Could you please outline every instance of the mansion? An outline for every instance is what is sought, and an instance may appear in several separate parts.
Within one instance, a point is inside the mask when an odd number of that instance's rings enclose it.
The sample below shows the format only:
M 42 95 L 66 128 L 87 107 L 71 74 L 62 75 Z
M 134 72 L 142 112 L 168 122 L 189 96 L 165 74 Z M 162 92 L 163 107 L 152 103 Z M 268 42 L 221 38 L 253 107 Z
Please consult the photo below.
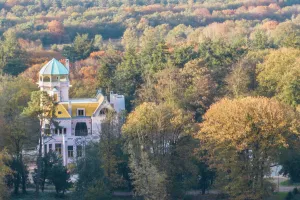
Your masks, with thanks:
M 65 66 L 54 58 L 46 64 L 39 72 L 39 80 L 38 84 L 41 91 L 46 91 L 57 102 L 56 113 L 54 121 L 58 122 L 58 127 L 43 125 L 43 153 L 51 151 L 55 151 L 62 157 L 64 165 L 75 162 L 77 158 L 84 155 L 84 147 L 91 141 L 99 141 L 101 130 L 101 123 L 105 118 L 108 110 L 112 110 L 119 113 L 125 109 L 125 100 L 123 95 L 114 94 L 113 92 L 110 92 L 109 99 L 99 91 L 95 96 L 95 98 L 89 98 L 69 99 L 69 88 L 71 87 L 69 79 L 69 62 L 67 59 Z M 46 135 L 45 133 L 47 129 L 48 133 Z

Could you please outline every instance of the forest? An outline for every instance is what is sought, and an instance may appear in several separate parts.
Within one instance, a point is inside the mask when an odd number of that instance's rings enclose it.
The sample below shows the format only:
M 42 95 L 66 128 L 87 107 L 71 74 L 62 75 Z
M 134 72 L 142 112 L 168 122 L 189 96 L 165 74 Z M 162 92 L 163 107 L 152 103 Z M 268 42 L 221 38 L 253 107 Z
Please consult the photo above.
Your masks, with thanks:
M 298 189 L 282 194 L 272 178 L 272 168 L 281 166 L 279 174 L 285 176 L 293 186 L 300 184 L 300 0 L 0 0 L 0 181 L 0 200 L 13 199 L 34 199 L 49 199 L 44 195 L 48 192 L 51 198 L 99 200 L 111 199 L 180 200 L 186 199 L 263 200 L 283 199 L 296 200 L 300 195 Z M 85 156 L 72 165 L 63 166 L 61 158 L 54 151 L 40 157 L 28 154 L 37 148 L 41 131 L 40 122 L 41 112 L 38 88 L 39 71 L 53 57 L 64 63 L 66 58 L 70 60 L 71 98 L 81 98 L 94 97 L 98 90 L 109 97 L 110 90 L 125 96 L 126 111 L 120 115 L 109 113 L 103 124 L 100 140 L 89 144 L 85 150 Z M 30 163 L 40 161 L 41 166 L 30 170 Z M 46 97 L 50 106 L 55 106 L 53 99 Z M 76 181 L 70 181 L 73 176 L 77 177 Z M 33 177 L 33 184 L 28 180 Z

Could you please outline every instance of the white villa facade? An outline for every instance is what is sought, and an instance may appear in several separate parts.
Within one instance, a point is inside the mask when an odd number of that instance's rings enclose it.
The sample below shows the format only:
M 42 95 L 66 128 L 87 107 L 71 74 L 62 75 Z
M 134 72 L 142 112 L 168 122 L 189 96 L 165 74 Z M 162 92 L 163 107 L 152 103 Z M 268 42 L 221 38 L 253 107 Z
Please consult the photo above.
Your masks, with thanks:
M 64 165 L 75 162 L 78 157 L 84 156 L 84 148 L 86 144 L 91 141 L 99 141 L 101 130 L 101 123 L 105 118 L 108 110 L 113 110 L 118 113 L 125 110 L 125 100 L 123 95 L 114 94 L 111 91 L 109 100 L 100 92 L 97 93 L 95 98 L 69 99 L 69 89 L 71 86 L 69 80 L 69 61 L 66 59 L 66 66 L 55 59 L 51 59 L 39 72 L 39 80 L 38 84 L 41 91 L 45 91 L 56 100 L 58 104 L 56 110 L 56 117 L 54 120 L 60 124 L 58 128 L 54 126 L 48 127 L 44 126 L 42 131 L 45 133 L 46 128 L 49 134 L 43 134 L 43 153 L 51 151 L 55 151 L 62 156 Z

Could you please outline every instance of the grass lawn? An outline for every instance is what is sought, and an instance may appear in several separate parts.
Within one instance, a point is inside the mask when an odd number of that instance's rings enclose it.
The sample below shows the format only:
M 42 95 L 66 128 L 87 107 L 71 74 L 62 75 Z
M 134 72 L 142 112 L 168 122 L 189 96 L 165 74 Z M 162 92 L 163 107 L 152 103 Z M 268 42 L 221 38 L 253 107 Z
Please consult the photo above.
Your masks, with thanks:
M 35 195 L 34 191 L 28 191 L 28 194 L 24 195 L 22 194 L 15 196 L 17 195 L 12 195 L 10 199 L 13 200 L 48 200 L 74 200 L 74 195 L 72 199 L 72 194 L 69 193 L 64 196 L 63 198 L 59 197 L 56 197 L 55 192 L 45 192 L 43 193 L 41 192 L 38 198 Z M 133 200 L 133 198 L 131 197 L 115 197 L 111 200 Z M 79 198 L 78 200 L 80 200 Z
M 55 193 L 45 192 L 43 193 L 41 192 L 38 198 L 35 195 L 34 191 L 28 191 L 28 194 L 24 195 L 23 194 L 17 195 L 13 195 L 11 196 L 11 200 L 33 200 L 35 199 L 50 200 L 63 199 L 70 200 L 69 194 L 66 194 L 64 198 L 56 198 Z
M 273 197 L 269 198 L 269 200 L 284 200 L 287 195 L 287 192 L 277 192 L 279 193 L 275 193 Z
M 300 183 L 293 183 L 289 180 L 287 180 L 280 183 L 281 186 L 296 186 L 294 187 L 299 186 L 300 186 Z

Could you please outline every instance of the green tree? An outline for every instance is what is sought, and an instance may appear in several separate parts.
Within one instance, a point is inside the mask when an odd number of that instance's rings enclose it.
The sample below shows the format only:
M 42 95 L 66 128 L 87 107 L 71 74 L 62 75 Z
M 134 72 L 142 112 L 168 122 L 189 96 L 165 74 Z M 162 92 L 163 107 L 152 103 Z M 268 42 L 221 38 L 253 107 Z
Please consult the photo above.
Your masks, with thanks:
M 135 97 L 135 92 L 142 82 L 141 74 L 141 70 L 140 63 L 138 57 L 133 49 L 128 49 L 125 53 L 123 60 L 121 64 L 117 66 L 115 77 L 115 81 L 116 87 L 117 92 L 125 95 L 126 102 L 126 109 L 130 111 L 132 108 L 133 101 Z
M 128 30 L 127 28 L 123 35 L 122 40 L 122 45 L 123 45 L 125 50 L 130 49 L 136 49 L 138 47 L 139 39 L 138 41 L 137 31 L 135 29 L 129 28 Z
M 38 135 L 39 135 L 38 139 L 39 139 L 38 149 L 37 164 L 36 185 L 36 193 L 38 196 L 41 183 L 42 163 L 42 155 L 43 139 L 43 135 L 45 135 L 49 134 L 50 128 L 54 123 L 54 125 L 56 124 L 54 120 L 55 116 L 56 103 L 53 100 L 45 91 L 35 91 L 31 93 L 31 99 L 28 103 L 28 106 L 24 108 L 23 113 L 25 116 L 32 117 L 39 120 L 40 124 L 39 125 Z
M 141 150 L 140 156 L 138 158 L 135 154 L 133 150 L 131 153 L 130 160 L 130 167 L 132 171 L 131 176 L 133 180 L 133 185 L 135 186 L 134 188 L 136 195 L 141 196 L 146 200 L 167 199 L 166 182 L 166 176 L 163 172 L 159 172 L 155 166 L 151 163 L 147 155 L 147 152 Z
M 110 91 L 113 91 L 115 83 L 114 84 L 114 79 L 116 67 L 114 64 L 108 63 L 102 63 L 102 64 L 98 71 L 97 81 L 98 85 L 99 88 L 103 89 L 104 93 L 105 94 L 109 94 Z
M 265 32 L 261 30 L 258 30 L 254 32 L 254 36 L 252 40 L 251 41 L 251 45 L 250 45 L 252 49 L 259 50 L 261 50 L 269 48 L 272 46 L 270 43 L 269 39 Z
M 78 58 L 77 52 L 75 51 L 74 47 L 70 46 L 64 46 L 63 49 L 62 55 L 70 60 L 70 62 L 75 62 Z
M 300 44 L 300 34 L 299 27 L 295 24 L 289 21 L 282 23 L 280 23 L 272 33 L 272 37 L 274 38 L 274 43 L 281 47 L 299 48 Z
M 57 155 L 54 151 L 50 151 L 46 153 L 45 154 L 42 159 L 43 161 L 42 165 L 41 180 L 41 188 L 42 192 L 44 192 L 44 188 L 46 180 L 49 179 L 50 179 L 51 171 L 52 170 L 54 165 L 59 165 L 61 161 Z
M 88 35 L 89 34 L 82 34 L 84 35 L 77 34 L 77 35 L 74 40 L 72 45 L 70 46 L 64 46 L 62 55 L 63 54 L 66 57 L 70 59 L 71 62 L 87 58 L 93 50 L 93 41 L 89 40 Z
M 83 199 L 95 199 L 99 198 L 104 199 L 109 199 L 111 196 L 111 192 L 109 188 L 106 183 L 104 175 L 104 170 L 99 166 L 102 166 L 102 157 L 99 150 L 99 143 L 91 143 L 85 147 L 84 145 L 85 156 L 79 159 L 78 157 L 76 170 L 78 174 L 78 180 L 76 183 L 76 190 L 75 194 L 76 198 Z
M 235 62 L 243 55 L 244 51 L 242 48 L 229 45 L 223 41 L 221 40 L 215 42 L 210 40 L 211 39 L 206 39 L 205 42 L 201 43 L 199 47 L 199 51 L 200 57 L 205 62 L 207 67 L 211 72 L 212 75 L 214 79 L 218 84 L 219 87 L 221 87 L 225 84 L 223 82 L 226 75 L 227 75 L 232 64 Z
M 61 159 L 58 163 L 53 165 L 49 173 L 49 180 L 54 184 L 56 192 L 58 195 L 62 193 L 62 195 L 71 187 L 70 178 L 70 174 L 65 166 L 64 167 Z
M 282 170 L 281 168 L 280 173 L 290 178 L 291 182 L 295 183 L 299 183 L 300 181 L 300 167 L 299 169 L 300 163 L 300 156 L 298 148 L 294 148 L 293 146 L 290 147 L 282 150 L 279 157 L 279 163 L 282 167 Z
M 182 47 L 176 48 L 171 56 L 172 59 L 175 65 L 181 68 L 187 63 L 192 60 L 196 59 L 198 57 L 197 52 L 194 51 L 194 47 L 192 46 L 186 46 Z
M 33 90 L 37 89 L 35 85 L 21 77 L 16 77 L 4 76 L 0 78 L 1 85 L 0 88 L 0 118 L 4 123 L 1 130 L 0 129 L 0 134 L 3 139 L 4 143 L 3 145 L 5 146 L 12 157 L 10 164 L 10 166 L 14 172 L 12 177 L 14 185 L 14 193 L 18 194 L 19 190 L 19 185 L 22 184 L 22 192 L 26 193 L 27 168 L 23 158 L 24 150 L 27 148 L 36 147 L 37 143 L 37 137 L 33 134 L 31 134 L 31 130 L 37 130 L 38 125 L 38 121 L 27 117 L 21 116 L 23 110 L 27 105 L 27 104 L 30 99 L 30 95 Z
M 22 72 L 28 67 L 26 66 L 27 60 L 27 55 L 25 51 L 21 48 L 17 40 L 16 34 L 12 31 L 8 31 L 4 33 L 4 39 L 0 47 L 0 61 L 1 59 L 0 66 L 1 72 L 4 73 L 13 75 L 17 75 Z
M 9 194 L 5 181 L 5 176 L 6 176 L 12 173 L 11 172 L 9 168 L 8 168 L 6 164 L 9 159 L 9 156 L 6 151 L 1 151 L 0 154 L 0 200 L 4 200 L 9 198 Z
M 123 118 L 122 114 L 118 114 L 110 111 L 106 114 L 106 118 L 101 125 L 100 140 L 99 146 L 102 159 L 101 167 L 104 171 L 104 175 L 107 182 L 107 187 L 111 190 L 121 188 L 127 188 L 127 190 L 129 186 L 127 182 L 127 185 L 123 177 L 126 177 L 126 172 L 122 166 L 127 165 L 127 159 L 123 152 L 122 148 L 124 143 L 123 139 L 121 136 L 121 130 Z
M 103 44 L 103 38 L 100 34 L 96 34 L 98 35 L 95 35 L 93 43 L 94 49 L 96 49 L 100 50 L 102 48 Z
M 149 74 L 151 75 L 165 68 L 166 64 L 168 60 L 169 55 L 168 48 L 165 43 L 165 42 L 161 41 L 163 42 L 159 42 L 151 52 L 149 52 L 150 54 L 143 52 L 141 54 L 141 61 L 145 74 Z
M 82 35 L 78 34 L 75 38 L 73 42 L 73 46 L 76 53 L 77 53 L 78 59 L 83 59 L 87 58 L 92 51 L 93 49 L 93 41 L 90 41 L 88 37 L 88 34 L 84 34 Z

